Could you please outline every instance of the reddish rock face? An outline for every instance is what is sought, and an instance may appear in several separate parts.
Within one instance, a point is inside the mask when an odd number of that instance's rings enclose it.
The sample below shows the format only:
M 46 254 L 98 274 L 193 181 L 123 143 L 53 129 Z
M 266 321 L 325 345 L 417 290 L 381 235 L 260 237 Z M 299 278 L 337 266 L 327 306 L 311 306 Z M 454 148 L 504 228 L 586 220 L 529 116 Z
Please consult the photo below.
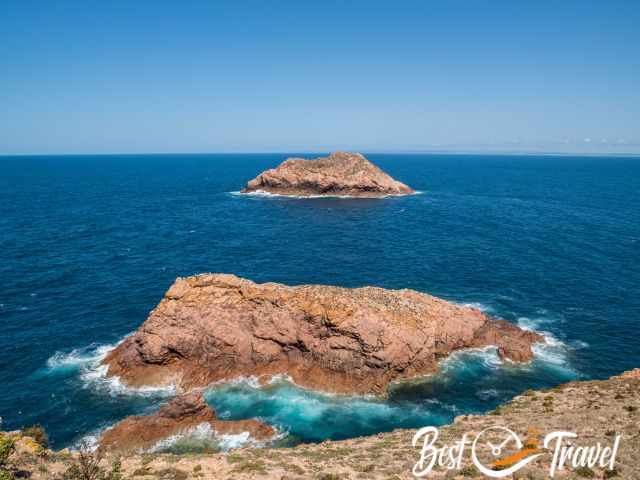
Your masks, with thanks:
M 532 358 L 531 343 L 543 340 L 538 334 L 522 330 L 507 322 L 492 319 L 476 309 L 461 306 L 412 290 L 392 290 L 370 287 L 352 289 L 321 285 L 289 286 L 273 283 L 258 284 L 232 275 L 220 274 L 204 274 L 177 280 L 138 331 L 123 342 L 105 359 L 109 376 L 118 376 L 124 383 L 134 386 L 175 384 L 185 390 L 243 376 L 289 375 L 298 385 L 329 392 L 384 394 L 390 381 L 406 379 L 436 371 L 439 359 L 458 349 L 496 345 L 501 356 L 517 361 L 526 361 Z
M 174 435 L 187 432 L 201 424 L 207 423 L 217 432 L 223 434 L 236 434 L 248 431 L 255 440 L 266 440 L 275 434 L 273 428 L 256 420 L 225 421 L 217 419 L 215 413 L 206 403 L 199 392 L 194 392 L 174 399 L 153 415 L 145 416 L 131 416 L 120 422 L 110 429 L 104 432 L 99 442 L 99 450 L 122 453 L 127 453 L 149 449 L 162 440 Z
M 296 158 L 289 158 L 276 168 L 265 171 L 249 182 L 242 192 L 247 193 L 261 191 L 274 194 L 302 196 L 329 195 L 345 195 L 361 197 L 378 197 L 388 195 L 404 195 L 415 193 L 411 188 L 404 184 L 395 180 L 358 153 L 335 152 L 328 157 L 322 157 L 311 160 Z
M 616 379 L 620 380 L 625 379 L 640 379 L 640 367 L 635 369 L 624 372 L 618 376 L 611 377 L 612 379 Z

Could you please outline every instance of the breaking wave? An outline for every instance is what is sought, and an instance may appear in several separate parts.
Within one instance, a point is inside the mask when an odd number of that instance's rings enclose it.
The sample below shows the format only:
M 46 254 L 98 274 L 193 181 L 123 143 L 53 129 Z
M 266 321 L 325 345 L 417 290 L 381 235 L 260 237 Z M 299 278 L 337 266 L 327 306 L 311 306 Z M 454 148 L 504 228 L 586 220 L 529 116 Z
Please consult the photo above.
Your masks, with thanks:
M 98 365 L 112 350 L 116 348 L 118 344 L 108 345 L 102 345 L 92 344 L 84 348 L 74 349 L 69 352 L 57 352 L 47 360 L 46 364 L 49 372 L 53 374 L 61 374 L 72 373 L 84 370 L 89 366 Z
M 364 197 L 353 195 L 337 195 L 339 194 L 331 195 L 324 194 L 322 195 L 318 194 L 314 195 L 291 195 L 277 194 L 261 190 L 249 192 L 233 191 L 228 193 L 233 196 L 250 197 L 280 198 L 297 199 L 310 199 L 327 198 L 350 199 L 378 199 L 402 197 L 418 195 L 425 193 L 421 191 L 415 191 L 410 194 L 390 194 L 378 196 Z
M 495 311 L 494 308 L 488 305 L 478 302 L 468 302 L 464 303 L 458 303 L 458 305 L 462 305 L 461 306 L 474 308 L 484 313 L 491 313 Z
M 101 364 L 108 354 L 124 341 L 125 336 L 122 340 L 114 344 L 92 344 L 86 347 L 74 349 L 69 352 L 57 352 L 46 361 L 46 369 L 40 373 L 49 376 L 58 376 L 65 377 L 76 376 L 80 381 L 83 388 L 91 388 L 100 393 L 116 396 L 136 395 L 147 396 L 158 396 L 162 397 L 175 395 L 176 391 L 175 385 L 155 387 L 145 387 L 135 388 L 127 386 L 117 377 L 107 377 L 108 366 Z
M 573 377 L 579 376 L 579 372 L 575 370 L 570 361 L 570 353 L 575 347 L 564 342 L 548 330 L 547 326 L 554 323 L 554 319 L 547 316 L 538 318 L 522 317 L 518 318 L 517 323 L 519 327 L 525 330 L 534 331 L 544 336 L 545 342 L 534 344 L 532 348 L 534 355 L 534 364 L 542 365 L 548 368 L 552 368 L 563 371 Z M 581 349 L 589 345 L 581 342 Z
M 156 443 L 149 451 L 155 453 L 169 453 L 180 454 L 192 452 L 216 452 L 220 451 L 225 452 L 233 449 L 245 447 L 259 447 L 264 446 L 265 442 L 260 442 L 251 437 L 250 432 L 243 432 L 236 434 L 222 434 L 213 429 L 209 423 L 203 423 L 186 432 L 171 436 Z

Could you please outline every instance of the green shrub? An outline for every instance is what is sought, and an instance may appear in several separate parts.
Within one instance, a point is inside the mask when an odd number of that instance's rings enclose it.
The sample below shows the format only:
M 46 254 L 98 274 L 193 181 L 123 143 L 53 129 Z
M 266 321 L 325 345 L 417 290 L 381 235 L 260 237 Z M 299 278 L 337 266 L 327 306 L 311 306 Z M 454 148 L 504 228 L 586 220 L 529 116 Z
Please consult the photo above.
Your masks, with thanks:
M 249 461 L 245 461 L 240 463 L 234 468 L 233 472 L 238 473 L 251 473 L 266 474 L 265 462 L 261 461 L 254 461 L 256 462 Z
M 92 451 L 87 443 L 83 441 L 79 448 L 77 460 L 72 463 L 63 475 L 63 480 L 99 480 L 105 476 L 105 472 L 100 466 L 100 457 L 97 453 Z
M 575 472 L 578 475 L 585 478 L 594 478 L 595 476 L 595 472 L 591 469 L 588 467 L 584 466 L 576 469 Z
M 341 477 L 337 474 L 333 473 L 323 473 L 325 474 L 321 474 L 318 478 L 318 480 L 340 480 Z
M 12 453 L 15 451 L 15 440 L 7 435 L 0 435 L 0 469 L 4 467 Z
M 465 477 L 475 477 L 479 475 L 480 473 L 474 466 L 471 465 L 464 467 L 460 472 L 461 475 Z
M 135 469 L 132 474 L 132 476 L 136 477 L 137 476 L 144 476 L 151 475 L 152 471 L 151 468 L 145 466 L 145 467 Z
M 106 479 L 109 480 L 121 480 L 124 478 L 121 470 L 122 466 L 121 465 L 121 461 L 119 456 L 112 461 L 111 468 L 110 472 L 107 474 Z
M 34 439 L 41 447 L 46 448 L 49 446 L 49 440 L 45 430 L 40 424 L 36 424 L 23 429 L 22 432 L 23 435 L 28 436 Z
M 14 475 L 10 472 L 9 471 L 0 469 L 0 480 L 13 480 L 15 479 Z
M 608 469 L 604 471 L 604 478 L 607 479 L 613 478 L 618 476 L 619 475 L 619 471 L 615 468 L 614 468 L 610 470 Z

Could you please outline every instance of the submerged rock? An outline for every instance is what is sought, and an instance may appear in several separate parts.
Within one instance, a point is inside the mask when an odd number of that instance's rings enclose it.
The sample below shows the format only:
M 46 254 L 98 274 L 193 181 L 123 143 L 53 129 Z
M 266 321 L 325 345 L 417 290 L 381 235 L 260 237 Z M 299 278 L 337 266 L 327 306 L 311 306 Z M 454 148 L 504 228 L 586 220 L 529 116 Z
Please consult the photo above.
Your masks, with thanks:
M 208 406 L 199 392 L 189 394 L 177 397 L 154 414 L 146 416 L 132 416 L 125 419 L 103 433 L 99 441 L 99 448 L 103 451 L 123 453 L 150 449 L 160 441 L 175 435 L 185 434 L 203 424 L 207 424 L 218 434 L 236 434 L 248 432 L 253 440 L 265 440 L 276 434 L 273 428 L 259 421 L 253 419 L 232 421 L 226 421 L 218 419 L 214 411 Z
M 532 358 L 531 343 L 544 340 L 538 334 L 523 330 L 505 321 L 492 319 L 477 309 L 458 305 L 412 290 L 393 290 L 371 287 L 353 289 L 319 285 L 288 286 L 275 283 L 260 284 L 228 274 L 204 274 L 185 278 L 178 278 L 140 328 L 107 356 L 108 375 L 117 377 L 130 386 L 162 385 L 175 384 L 184 390 L 244 376 L 268 377 L 279 374 L 289 375 L 298 385 L 329 392 L 384 394 L 391 381 L 406 379 L 434 372 L 440 359 L 458 349 L 495 345 L 502 357 L 517 361 L 526 361 Z
M 247 183 L 243 193 L 260 192 L 293 196 L 340 195 L 362 197 L 377 197 L 389 195 L 407 195 L 415 192 L 411 188 L 391 177 L 358 153 L 335 152 L 328 157 L 322 157 L 311 160 L 299 158 L 290 158 L 286 160 L 276 168 L 265 171 Z

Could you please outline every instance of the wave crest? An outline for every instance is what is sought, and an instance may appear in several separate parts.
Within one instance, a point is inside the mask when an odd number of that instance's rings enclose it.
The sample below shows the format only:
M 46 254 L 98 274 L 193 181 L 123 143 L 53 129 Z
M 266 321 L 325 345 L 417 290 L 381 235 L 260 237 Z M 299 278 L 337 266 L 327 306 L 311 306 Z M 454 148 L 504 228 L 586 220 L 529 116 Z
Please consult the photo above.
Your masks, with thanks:
M 371 197 L 364 197 L 353 195 L 337 195 L 339 194 L 331 195 L 321 194 L 309 195 L 293 195 L 277 194 L 262 190 L 258 190 L 250 192 L 233 191 L 228 193 L 233 196 L 252 197 L 279 198 L 302 199 L 336 198 L 341 199 L 378 199 L 402 197 L 409 196 L 420 195 L 425 192 L 420 191 L 415 191 L 409 194 L 389 194 Z
M 83 388 L 91 388 L 101 393 L 105 393 L 112 396 L 134 395 L 151 396 L 173 396 L 176 392 L 176 385 L 157 387 L 145 387 L 135 388 L 124 385 L 118 377 L 107 377 L 108 367 L 102 363 L 108 354 L 124 341 L 126 337 L 114 344 L 92 344 L 88 346 L 74 349 L 68 352 L 56 352 L 47 360 L 44 375 L 49 376 L 77 376 L 81 383 Z
M 235 434 L 223 434 L 216 431 L 210 424 L 205 422 L 187 431 L 166 438 L 156 443 L 149 451 L 153 453 L 174 453 L 178 454 L 190 452 L 196 452 L 219 451 L 226 452 L 233 449 L 248 447 L 260 448 L 266 444 L 280 438 L 280 434 L 267 442 L 261 442 L 254 439 L 248 431 L 242 432 Z

